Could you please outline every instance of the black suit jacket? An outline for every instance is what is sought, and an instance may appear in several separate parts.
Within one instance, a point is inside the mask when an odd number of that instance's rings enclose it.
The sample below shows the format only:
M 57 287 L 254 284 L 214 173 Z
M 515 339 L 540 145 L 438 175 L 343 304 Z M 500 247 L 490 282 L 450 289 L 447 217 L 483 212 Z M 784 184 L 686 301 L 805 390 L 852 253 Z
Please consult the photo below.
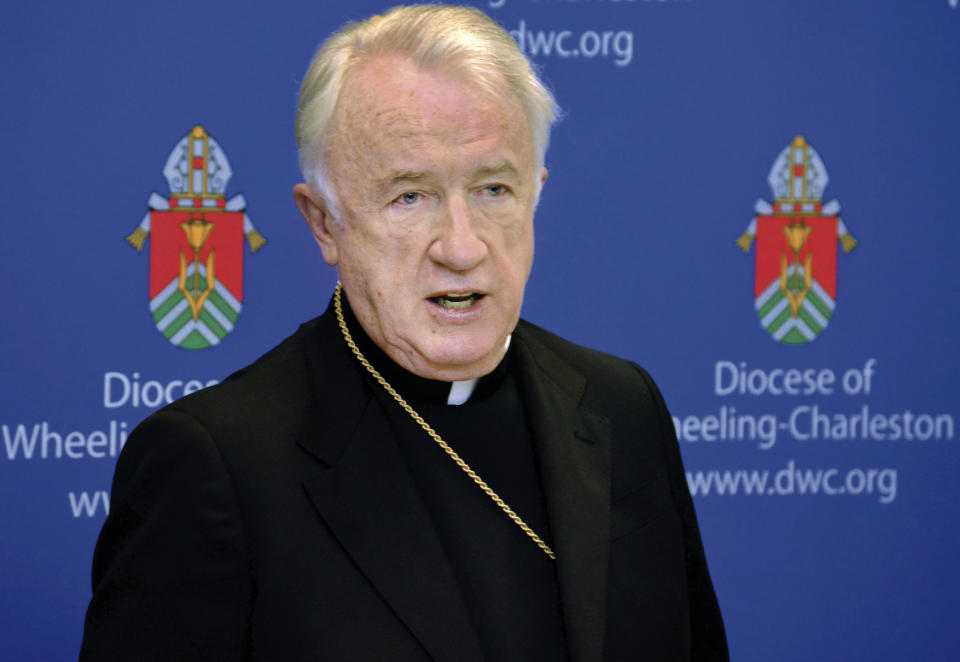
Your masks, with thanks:
M 428 512 L 400 453 L 375 388 L 346 347 L 329 309 L 252 365 L 216 386 L 189 396 L 149 417 L 131 435 L 117 463 L 110 512 L 96 547 L 93 570 L 93 596 L 87 615 L 80 660 L 421 660 L 482 662 L 480 645 Z M 656 387 L 640 367 L 572 344 L 522 321 L 512 337 L 547 504 L 569 653 L 574 662 L 609 660 L 726 660 L 726 644 L 671 421 Z

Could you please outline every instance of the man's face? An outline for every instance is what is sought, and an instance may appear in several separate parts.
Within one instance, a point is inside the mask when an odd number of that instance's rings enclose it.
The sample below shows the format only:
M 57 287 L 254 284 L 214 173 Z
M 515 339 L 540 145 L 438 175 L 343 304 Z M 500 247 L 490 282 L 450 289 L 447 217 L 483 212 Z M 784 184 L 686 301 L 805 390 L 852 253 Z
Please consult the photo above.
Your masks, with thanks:
M 367 334 L 398 364 L 420 376 L 444 380 L 461 380 L 488 374 L 503 357 L 505 341 L 517 322 L 533 256 L 533 217 L 538 187 L 547 172 L 538 172 L 529 130 L 519 102 L 505 103 L 448 74 L 420 70 L 403 58 L 381 57 L 368 62 L 349 79 L 342 93 L 327 161 L 329 181 L 337 197 L 340 217 L 334 220 L 318 194 L 302 183 L 295 193 L 329 264 L 336 265 L 352 308 Z

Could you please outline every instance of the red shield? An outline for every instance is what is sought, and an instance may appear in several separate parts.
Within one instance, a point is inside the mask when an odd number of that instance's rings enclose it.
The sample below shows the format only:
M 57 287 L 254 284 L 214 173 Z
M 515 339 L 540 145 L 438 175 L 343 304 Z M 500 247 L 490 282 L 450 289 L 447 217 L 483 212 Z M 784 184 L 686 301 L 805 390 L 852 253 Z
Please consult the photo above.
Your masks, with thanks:
M 757 216 L 755 291 L 755 297 L 759 296 L 774 280 L 779 280 L 781 273 L 781 256 L 786 255 L 788 265 L 792 265 L 799 259 L 800 265 L 804 264 L 808 255 L 812 255 L 813 278 L 832 298 L 836 299 L 837 229 L 837 216 L 803 216 L 799 217 L 777 216 Z M 795 221 L 801 221 L 812 227 L 798 255 L 793 252 L 788 244 L 784 228 Z
M 150 296 L 151 300 L 179 274 L 181 252 L 192 262 L 195 256 L 181 224 L 200 216 L 198 212 L 180 211 L 151 211 L 150 277 Z M 203 213 L 203 218 L 214 225 L 199 253 L 199 262 L 205 265 L 211 252 L 215 250 L 215 277 L 238 301 L 242 301 L 243 212 L 225 212 L 216 211 Z
M 232 330 L 239 314 L 243 296 L 242 283 L 244 213 L 214 210 L 160 211 L 151 211 L 150 282 L 150 307 L 159 330 L 173 343 L 184 348 L 199 349 L 216 344 Z
M 756 239 L 755 306 L 762 325 L 777 340 L 786 344 L 798 345 L 811 341 L 823 331 L 832 317 L 836 298 L 836 284 L 838 216 L 798 215 L 799 216 L 767 215 L 757 216 Z

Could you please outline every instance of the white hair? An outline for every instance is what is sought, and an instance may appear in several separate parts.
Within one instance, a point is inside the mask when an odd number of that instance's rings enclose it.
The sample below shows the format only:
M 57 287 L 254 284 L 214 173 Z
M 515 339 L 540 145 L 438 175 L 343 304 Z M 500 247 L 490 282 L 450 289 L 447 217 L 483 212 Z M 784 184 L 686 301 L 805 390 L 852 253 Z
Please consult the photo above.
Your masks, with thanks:
M 344 26 L 325 41 L 314 57 L 301 86 L 295 128 L 304 180 L 315 187 L 335 209 L 336 201 L 326 176 L 326 160 L 336 109 L 347 78 L 360 66 L 374 57 L 392 55 L 408 57 L 421 69 L 450 71 L 500 99 L 519 101 L 527 119 L 539 170 L 543 164 L 551 126 L 558 116 L 557 104 L 509 33 L 481 11 L 470 7 L 433 5 L 398 6 L 383 14 Z

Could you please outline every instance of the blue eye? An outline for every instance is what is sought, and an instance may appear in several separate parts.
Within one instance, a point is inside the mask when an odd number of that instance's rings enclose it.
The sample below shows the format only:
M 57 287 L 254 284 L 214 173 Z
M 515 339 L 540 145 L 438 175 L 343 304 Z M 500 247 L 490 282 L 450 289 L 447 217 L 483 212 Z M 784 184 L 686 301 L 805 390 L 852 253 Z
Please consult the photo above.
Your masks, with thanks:
M 485 190 L 493 197 L 500 197 L 506 190 L 504 186 L 499 184 L 495 184 L 487 186 Z
M 416 192 L 404 192 L 398 199 L 401 203 L 407 205 L 411 205 L 417 202 L 420 198 L 420 194 Z

